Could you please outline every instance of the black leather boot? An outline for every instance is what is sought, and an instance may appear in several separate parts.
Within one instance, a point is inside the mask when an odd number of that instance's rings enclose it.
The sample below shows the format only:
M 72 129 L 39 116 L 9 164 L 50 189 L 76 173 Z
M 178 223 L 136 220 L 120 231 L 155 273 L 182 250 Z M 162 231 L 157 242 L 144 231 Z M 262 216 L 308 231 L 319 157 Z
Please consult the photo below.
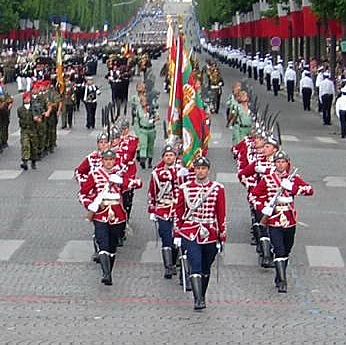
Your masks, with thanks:
M 202 278 L 200 274 L 192 274 L 190 277 L 191 283 L 194 299 L 194 310 L 200 310 L 205 308 L 205 303 L 203 306 L 202 297 Z
M 252 228 L 252 232 L 253 236 L 251 240 L 251 245 L 255 245 L 257 246 L 259 242 L 259 224 L 257 223 L 253 223 Z
M 172 273 L 173 275 L 177 275 L 177 263 L 178 251 L 178 247 L 177 249 L 174 245 L 172 248 Z
M 140 165 L 143 170 L 146 169 L 146 163 L 145 165 L 146 159 L 146 158 L 141 157 L 140 160 Z
M 99 255 L 99 258 L 103 274 L 102 280 L 100 281 L 106 285 L 112 285 L 112 281 L 110 265 L 110 256 L 105 253 L 103 253 Z
M 206 293 L 208 287 L 210 275 L 204 275 L 203 273 L 202 278 L 202 304 L 203 308 L 206 308 L 206 303 L 205 299 Z
M 262 237 L 260 240 L 262 255 L 262 261 L 261 266 L 265 268 L 269 268 L 272 267 L 273 262 L 272 261 L 272 257 L 270 239 L 268 238 Z
M 279 260 L 281 261 L 276 260 L 275 263 L 275 264 L 277 271 L 279 280 L 278 285 L 278 292 L 281 293 L 286 293 L 287 291 L 286 269 L 286 261 L 288 260 Z
M 33 160 L 31 162 L 31 168 L 35 170 L 37 167 L 36 166 L 36 162 L 37 161 Z
M 21 168 L 26 171 L 27 169 L 28 171 L 28 167 L 27 160 L 22 160 L 22 163 L 20 165 Z
M 172 269 L 172 251 L 171 247 L 166 247 L 162 248 L 162 256 L 165 269 L 164 278 L 167 279 L 171 279 L 172 277 L 173 272 Z

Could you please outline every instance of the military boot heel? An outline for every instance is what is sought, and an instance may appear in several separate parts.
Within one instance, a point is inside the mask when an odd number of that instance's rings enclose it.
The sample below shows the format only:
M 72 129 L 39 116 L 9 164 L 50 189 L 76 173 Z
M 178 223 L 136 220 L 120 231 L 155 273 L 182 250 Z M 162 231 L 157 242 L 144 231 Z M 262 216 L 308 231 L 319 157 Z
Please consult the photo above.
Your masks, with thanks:
M 37 161 L 33 160 L 31 162 L 31 167 L 34 171 L 35 170 L 37 169 L 36 162 Z

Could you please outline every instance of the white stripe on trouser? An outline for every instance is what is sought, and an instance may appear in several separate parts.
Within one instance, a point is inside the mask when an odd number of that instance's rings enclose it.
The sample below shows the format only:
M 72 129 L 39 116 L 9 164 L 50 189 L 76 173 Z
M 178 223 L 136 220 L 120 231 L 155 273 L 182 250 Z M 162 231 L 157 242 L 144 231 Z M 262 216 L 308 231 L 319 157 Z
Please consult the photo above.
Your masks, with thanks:
M 281 258 L 274 258 L 273 262 L 274 260 L 274 262 L 276 261 L 280 262 L 278 261 L 284 261 L 288 260 L 288 257 L 283 257 L 285 258 L 279 257 Z
M 102 250 L 97 254 L 102 255 L 100 254 L 105 254 L 111 257 L 115 256 L 115 253 L 109 253 L 108 251 Z

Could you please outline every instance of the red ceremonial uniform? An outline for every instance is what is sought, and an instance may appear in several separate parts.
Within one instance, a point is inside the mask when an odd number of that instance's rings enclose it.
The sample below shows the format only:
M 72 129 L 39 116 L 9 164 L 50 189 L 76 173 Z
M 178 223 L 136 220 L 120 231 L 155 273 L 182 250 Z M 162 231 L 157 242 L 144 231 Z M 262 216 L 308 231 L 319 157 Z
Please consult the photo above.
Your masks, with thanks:
M 101 167 L 91 172 L 86 181 L 82 184 L 80 194 L 80 200 L 86 209 L 98 197 L 103 201 L 97 212 L 94 215 L 92 220 L 112 224 L 119 224 L 127 221 L 127 215 L 123 207 L 122 196 L 122 190 L 128 182 L 124 180 L 122 186 L 119 185 L 110 181 L 110 175 L 112 174 L 116 174 L 117 171 L 115 167 L 110 174 L 103 167 Z
M 297 222 L 297 214 L 294 203 L 294 197 L 301 195 L 308 196 L 313 195 L 314 192 L 312 186 L 305 182 L 297 175 L 292 180 L 293 184 L 292 191 L 284 190 L 283 194 L 284 200 L 278 203 L 274 209 L 273 215 L 269 217 L 267 225 L 271 227 L 278 227 L 289 228 L 295 226 Z M 264 176 L 257 186 L 251 191 L 251 198 L 257 211 L 261 211 L 265 206 L 269 206 L 269 204 L 272 199 L 281 188 L 281 180 L 289 177 L 288 172 L 280 176 L 275 172 L 274 173 Z
M 75 170 L 75 177 L 79 184 L 81 184 L 86 181 L 90 172 L 90 171 L 94 170 L 99 167 L 102 166 L 102 159 L 101 154 L 99 151 L 95 151 L 91 153 L 90 153 Z
M 133 178 L 137 175 L 136 156 L 139 143 L 139 142 L 138 138 L 132 135 L 126 135 L 128 136 L 123 136 L 120 143 L 119 148 L 122 153 L 122 164 L 124 164 L 128 166 L 128 174 Z
M 176 208 L 176 226 L 177 224 L 176 236 L 182 237 L 188 240 L 196 240 L 198 244 L 214 243 L 218 241 L 226 242 L 226 210 L 225 191 L 223 185 L 217 182 L 213 182 L 209 181 L 204 184 L 199 183 L 194 179 L 180 186 L 178 200 Z
M 156 215 L 156 217 L 167 220 L 174 217 L 174 213 L 178 195 L 178 189 L 179 185 L 178 183 L 177 168 L 174 166 L 167 168 L 164 166 L 156 167 L 152 172 L 148 193 L 148 212 Z

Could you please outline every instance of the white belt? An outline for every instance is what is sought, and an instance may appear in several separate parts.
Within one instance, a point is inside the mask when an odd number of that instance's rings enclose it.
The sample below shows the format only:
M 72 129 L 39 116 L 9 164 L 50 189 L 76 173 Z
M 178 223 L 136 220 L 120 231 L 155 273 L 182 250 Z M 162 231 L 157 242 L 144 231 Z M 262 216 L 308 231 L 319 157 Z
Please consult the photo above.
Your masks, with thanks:
M 104 206 L 112 206 L 121 204 L 118 202 L 120 201 L 113 200 L 103 200 L 103 202 L 102 202 Z

